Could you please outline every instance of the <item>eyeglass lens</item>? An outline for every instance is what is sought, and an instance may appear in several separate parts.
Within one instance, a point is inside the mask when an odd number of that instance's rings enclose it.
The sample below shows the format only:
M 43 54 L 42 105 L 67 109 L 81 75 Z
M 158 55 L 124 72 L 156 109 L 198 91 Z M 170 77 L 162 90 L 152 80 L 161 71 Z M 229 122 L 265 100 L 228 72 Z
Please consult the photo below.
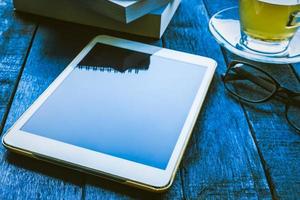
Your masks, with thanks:
M 254 102 L 254 103 L 263 101 L 271 97 L 276 91 L 276 84 L 270 76 L 250 65 L 238 63 L 229 69 L 224 78 L 225 87 L 232 93 L 240 98 L 250 102 Z

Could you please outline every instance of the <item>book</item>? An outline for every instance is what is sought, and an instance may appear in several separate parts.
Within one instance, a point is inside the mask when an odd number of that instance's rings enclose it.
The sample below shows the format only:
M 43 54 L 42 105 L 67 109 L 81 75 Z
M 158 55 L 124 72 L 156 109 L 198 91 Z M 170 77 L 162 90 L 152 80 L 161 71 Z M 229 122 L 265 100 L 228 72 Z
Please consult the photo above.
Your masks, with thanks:
M 129 23 L 151 12 L 152 11 L 157 9 L 167 4 L 171 0 L 115 0 L 78 0 L 80 1 L 77 1 L 82 3 L 82 5 L 87 6 L 92 10 L 98 12 L 98 13 L 116 20 L 125 23 Z
M 108 29 L 123 32 L 149 37 L 156 38 L 160 38 L 163 34 L 176 11 L 181 1 L 182 0 L 172 0 L 166 5 L 132 22 L 133 23 L 126 24 L 114 20 L 104 16 L 78 3 L 76 3 L 72 0 L 14 0 L 15 10 L 48 17 L 66 21 Z

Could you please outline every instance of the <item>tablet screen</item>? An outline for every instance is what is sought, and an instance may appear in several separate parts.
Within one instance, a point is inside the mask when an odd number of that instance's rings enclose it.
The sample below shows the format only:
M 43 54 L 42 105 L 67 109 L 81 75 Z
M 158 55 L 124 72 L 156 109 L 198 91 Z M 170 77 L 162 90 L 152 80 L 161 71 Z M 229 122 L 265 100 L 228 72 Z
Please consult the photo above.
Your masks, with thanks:
M 168 163 L 204 76 L 206 68 L 199 66 L 166 58 L 102 44 L 97 44 L 38 109 L 24 125 L 21 130 L 45 137 L 131 161 L 161 169 L 166 169 Z

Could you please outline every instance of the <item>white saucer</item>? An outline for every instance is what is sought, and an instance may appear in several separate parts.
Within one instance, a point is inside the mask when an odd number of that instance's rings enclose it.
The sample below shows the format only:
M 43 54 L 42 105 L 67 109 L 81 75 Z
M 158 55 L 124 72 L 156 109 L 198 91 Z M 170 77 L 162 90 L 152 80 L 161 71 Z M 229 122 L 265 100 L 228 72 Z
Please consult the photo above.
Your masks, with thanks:
M 237 7 L 231 7 L 233 8 L 228 8 L 221 11 L 217 13 L 210 19 L 209 26 L 210 31 L 215 38 L 219 44 L 231 52 L 241 57 L 247 58 L 247 59 L 265 63 L 283 64 L 294 63 L 300 62 L 300 29 L 296 34 L 291 42 L 286 54 L 282 55 L 264 54 L 256 52 L 246 48 L 240 43 L 241 37 L 240 25 L 238 9 Z

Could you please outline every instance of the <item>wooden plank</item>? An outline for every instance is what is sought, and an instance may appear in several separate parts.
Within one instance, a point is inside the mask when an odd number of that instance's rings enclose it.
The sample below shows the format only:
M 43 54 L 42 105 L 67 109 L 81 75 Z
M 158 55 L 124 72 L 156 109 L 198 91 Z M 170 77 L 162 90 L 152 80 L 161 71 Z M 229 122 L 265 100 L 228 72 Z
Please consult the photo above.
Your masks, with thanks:
M 181 168 L 184 187 L 184 192 L 186 199 L 203 199 L 207 198 L 216 199 L 265 198 L 269 199 L 271 196 L 260 158 L 253 140 L 243 111 L 239 105 L 232 99 L 226 95 L 220 76 L 226 69 L 225 63 L 219 47 L 208 32 L 208 15 L 202 1 L 192 0 L 187 1 L 183 1 L 179 10 L 167 32 L 164 37 L 164 43 L 166 47 L 192 53 L 211 57 L 217 60 L 219 65 L 204 106 L 198 120 Z M 217 1 L 213 3 L 223 2 Z
M 1 105 L 0 112 L 1 128 L 6 118 L 7 109 L 10 107 L 10 102 L 14 93 L 20 75 L 28 53 L 36 27 L 36 23 L 28 18 L 20 17 L 13 12 L 13 7 L 11 1 L 0 1 L 0 71 L 0 85 L 1 83 L 0 93 Z M 0 199 L 34 199 L 41 198 L 43 194 L 55 198 L 60 198 L 60 190 L 55 191 L 58 187 L 46 177 L 41 176 L 42 166 L 20 156 L 13 157 L 8 155 L 1 144 L 0 151 Z M 32 172 L 29 171 L 36 167 L 38 169 L 35 177 L 31 176 Z M 51 191 L 44 188 L 53 188 L 54 193 L 50 195 L 48 192 Z M 18 166 L 22 163 L 22 167 Z M 65 192 L 72 192 L 71 190 Z
M 300 164 L 300 138 L 298 133 L 288 125 L 284 115 L 284 104 L 281 102 L 276 100 L 272 100 L 265 104 L 253 105 L 243 103 L 243 107 L 247 115 L 253 135 L 260 152 L 261 158 L 264 164 L 265 172 L 271 187 L 273 198 L 280 199 L 297 199 L 300 195 L 300 186 L 299 182 L 300 178 L 300 171 L 298 167 Z M 285 87 L 293 90 L 294 91 L 300 91 L 300 81 L 296 77 L 294 73 L 288 65 L 271 65 L 261 64 L 261 68 L 269 73 L 279 82 Z
M 2 132 L 3 126 L 6 118 L 7 112 L 10 106 L 20 75 L 21 75 L 23 66 L 36 28 L 36 24 L 28 19 L 19 17 L 12 12 L 13 8 L 11 1 L 3 0 L 0 3 L 0 74 L 0 133 Z M 16 177 L 23 173 L 23 169 L 16 173 L 15 167 L 9 164 L 6 158 L 6 153 L 1 144 L 0 151 L 0 199 L 11 199 L 16 198 L 15 194 L 22 192 L 30 195 L 30 191 L 26 191 L 31 187 L 28 187 L 28 183 L 30 183 L 30 179 L 24 180 L 19 186 L 15 181 Z M 24 198 L 31 196 L 24 195 Z M 16 188 L 20 187 L 20 189 Z
M 26 59 L 27 49 L 29 48 L 36 25 L 30 21 L 24 20 L 14 15 L 12 11 L 12 5 L 10 1 L 5 1 L 1 0 L 0 3 L 0 69 L 0 133 L 2 131 L 7 112 L 12 97 L 14 93 L 15 87 L 18 81 L 24 60 Z
M 26 63 L 26 65 L 22 76 L 5 126 L 6 131 L 46 88 L 67 65 L 71 60 L 89 40 L 91 36 L 85 35 L 81 37 L 79 30 L 64 25 L 56 26 L 41 26 L 38 30 Z M 0 151 L 1 155 L 0 170 L 0 196 L 5 198 L 15 196 L 16 193 L 20 199 L 37 199 L 41 198 L 54 199 L 81 199 L 82 195 L 82 187 L 84 180 L 82 174 L 63 168 L 39 161 L 12 154 L 7 154 L 6 150 L 1 146 Z
M 6 116 L 7 109 L 10 105 L 10 100 L 14 94 L 15 87 L 18 83 L 19 76 L 21 75 L 23 65 L 27 57 L 28 48 L 30 47 L 33 35 L 36 28 L 36 23 L 26 18 L 20 17 L 14 14 L 11 1 L 0 1 L 0 72 L 0 77 L 1 89 L 0 87 L 1 109 L 1 128 Z M 8 155 L 1 144 L 0 151 L 0 199 L 36 199 L 40 198 L 44 195 L 48 196 L 49 198 L 58 199 L 65 193 L 72 193 L 74 192 L 65 188 L 61 182 L 50 181 L 46 176 L 40 175 L 43 171 L 42 166 L 22 157 L 12 157 Z M 35 168 L 38 170 L 33 177 L 31 170 Z M 53 175 L 56 175 L 55 168 L 53 168 Z M 48 193 L 51 189 L 48 188 L 52 188 L 53 194 Z M 57 189 L 59 185 L 64 191 Z
M 254 105 L 243 103 L 243 108 L 247 116 L 253 137 L 258 148 L 261 159 L 264 165 L 264 170 L 271 189 L 273 199 L 298 199 L 300 195 L 300 170 L 298 166 L 300 166 L 300 136 L 288 125 L 284 116 L 284 106 L 282 102 L 272 100 L 266 104 Z M 288 65 L 270 65 L 255 63 L 260 65 L 262 69 L 268 71 L 278 81 L 285 87 L 300 92 L 299 64 L 294 65 L 295 70 L 298 75 L 298 80 L 293 71 Z M 219 1 L 216 0 L 207 2 L 208 6 L 207 7 L 214 11 L 222 8 L 231 6 L 231 1 L 225 1 L 220 7 Z M 237 57 L 227 53 L 227 59 L 229 60 Z

